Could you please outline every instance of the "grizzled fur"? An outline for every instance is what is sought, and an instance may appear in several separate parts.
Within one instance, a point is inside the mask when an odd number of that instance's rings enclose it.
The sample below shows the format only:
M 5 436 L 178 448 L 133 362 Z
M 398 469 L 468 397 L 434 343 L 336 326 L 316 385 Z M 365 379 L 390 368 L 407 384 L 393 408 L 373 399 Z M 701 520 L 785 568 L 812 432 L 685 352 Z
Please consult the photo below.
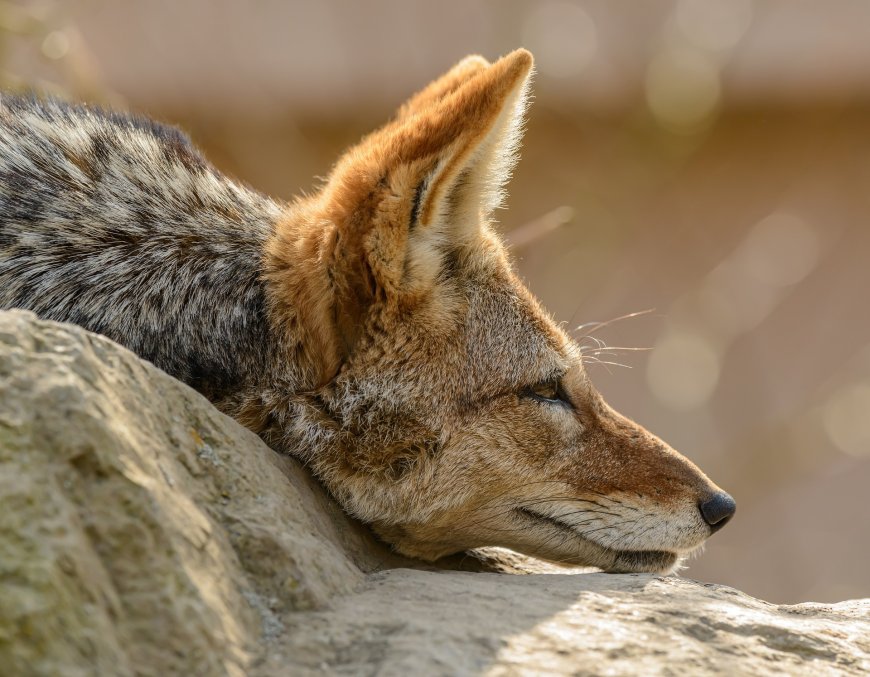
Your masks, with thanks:
M 226 179 L 211 166 L 178 130 L 135 117 L 34 99 L 3 96 L 0 119 L 0 307 L 27 307 L 45 318 L 75 323 L 114 339 L 212 398 L 218 398 L 261 373 L 268 356 L 268 333 L 264 294 L 259 276 L 261 252 L 282 210 L 274 202 Z
M 431 559 L 478 546 L 502 545 L 554 560 L 620 571 L 666 571 L 699 546 L 733 514 L 733 502 L 690 461 L 606 405 L 585 374 L 582 351 L 543 310 L 513 272 L 505 249 L 489 224 L 516 157 L 532 66 L 531 55 L 521 49 L 494 63 L 471 56 L 404 104 L 395 119 L 343 155 L 319 193 L 282 205 L 227 179 L 210 166 L 178 131 L 142 119 L 49 101 L 4 97 L 0 115 L 0 307 L 20 307 L 105 334 L 197 389 L 276 448 L 302 460 L 344 506 L 405 554 Z

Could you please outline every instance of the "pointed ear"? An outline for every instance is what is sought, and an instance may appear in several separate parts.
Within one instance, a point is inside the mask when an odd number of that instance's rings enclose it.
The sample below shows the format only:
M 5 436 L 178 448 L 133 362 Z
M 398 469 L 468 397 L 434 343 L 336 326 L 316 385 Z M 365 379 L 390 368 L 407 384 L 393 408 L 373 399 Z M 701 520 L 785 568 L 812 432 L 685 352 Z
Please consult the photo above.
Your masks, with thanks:
M 437 82 L 410 100 L 409 115 L 397 119 L 365 139 L 340 159 L 318 200 L 325 222 L 335 225 L 331 269 L 338 296 L 357 309 L 355 315 L 376 298 L 411 302 L 432 287 L 442 268 L 445 254 L 479 236 L 482 221 L 501 201 L 503 187 L 509 177 L 519 142 L 533 61 L 530 53 L 519 49 L 488 67 L 474 59 L 445 81 Z M 473 72 L 461 81 L 467 71 Z
M 437 139 L 441 144 L 435 154 L 437 160 L 434 168 L 425 178 L 420 190 L 416 221 L 424 226 L 448 221 L 456 226 L 471 226 L 471 232 L 477 232 L 481 216 L 487 216 L 503 202 L 503 191 L 515 163 L 523 129 L 523 118 L 528 100 L 528 89 L 533 68 L 533 58 L 527 50 L 519 49 L 486 68 L 480 70 L 453 91 L 410 121 L 405 140 L 410 155 L 430 153 L 432 149 L 418 137 L 421 127 L 430 139 Z
M 468 55 L 446 73 L 434 81 L 403 104 L 396 115 L 397 119 L 405 118 L 418 113 L 435 104 L 458 88 L 474 75 L 490 66 L 489 62 L 483 57 L 479 55 Z

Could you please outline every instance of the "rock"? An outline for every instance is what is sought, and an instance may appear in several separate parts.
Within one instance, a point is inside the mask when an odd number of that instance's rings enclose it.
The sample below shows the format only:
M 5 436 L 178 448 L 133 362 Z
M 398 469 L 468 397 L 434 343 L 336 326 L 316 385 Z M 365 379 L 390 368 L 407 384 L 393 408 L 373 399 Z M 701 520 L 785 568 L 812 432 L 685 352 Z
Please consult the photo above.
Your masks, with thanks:
M 833 605 L 772 606 L 730 589 L 671 577 L 558 573 L 563 569 L 497 550 L 449 559 L 437 569 L 395 556 L 338 508 L 295 461 L 277 456 L 255 436 L 215 410 L 204 398 L 110 341 L 72 326 L 37 320 L 31 313 L 0 312 L 0 671 L 5 675 L 89 675 L 520 674 L 814 674 L 818 673 L 865 674 L 870 668 L 870 599 Z
M 349 592 L 363 582 L 364 572 L 400 560 L 344 515 L 295 461 L 277 456 L 254 435 L 215 410 L 203 397 L 109 340 L 68 325 L 39 321 L 27 312 L 0 312 L 0 641 L 0 665 L 7 674 L 241 674 L 260 651 L 261 641 L 282 634 L 282 614 L 323 605 L 332 596 Z
M 396 569 L 371 575 L 357 592 L 334 600 L 327 610 L 297 614 L 287 622 L 285 637 L 257 674 L 266 676 L 315 674 L 424 675 L 699 675 L 716 674 L 771 675 L 866 674 L 870 666 L 870 600 L 832 605 L 772 606 L 729 588 L 670 577 L 601 574 L 512 576 L 487 573 L 430 572 Z

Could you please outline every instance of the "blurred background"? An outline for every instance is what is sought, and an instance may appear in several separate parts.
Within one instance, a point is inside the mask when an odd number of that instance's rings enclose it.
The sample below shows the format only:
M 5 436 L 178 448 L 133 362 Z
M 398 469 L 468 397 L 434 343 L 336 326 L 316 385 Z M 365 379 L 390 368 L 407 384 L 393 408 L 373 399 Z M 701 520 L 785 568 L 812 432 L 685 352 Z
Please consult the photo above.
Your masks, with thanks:
M 863 0 L 539 0 L 207 1 L 67 0 L 63 2 L 0 2 L 0 80 L 5 89 L 32 88 L 142 112 L 184 127 L 219 168 L 271 195 L 288 199 L 325 175 L 341 150 L 390 116 L 401 101 L 469 52 L 493 58 L 523 45 L 536 54 L 538 71 L 523 152 L 499 226 L 511 242 L 519 271 L 557 319 L 573 326 L 649 311 L 596 329 L 592 335 L 612 346 L 635 348 L 603 359 L 628 366 L 590 365 L 594 382 L 615 407 L 651 429 L 696 462 L 738 501 L 738 514 L 683 575 L 731 585 L 773 602 L 832 601 L 870 596 L 870 3 Z

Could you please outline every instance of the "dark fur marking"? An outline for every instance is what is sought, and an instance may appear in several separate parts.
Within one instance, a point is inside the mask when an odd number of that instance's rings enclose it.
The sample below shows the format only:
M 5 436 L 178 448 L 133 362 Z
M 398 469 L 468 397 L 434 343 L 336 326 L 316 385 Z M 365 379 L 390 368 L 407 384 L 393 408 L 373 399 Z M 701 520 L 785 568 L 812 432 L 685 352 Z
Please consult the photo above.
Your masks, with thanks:
M 77 154 L 65 149 L 66 159 L 72 164 L 76 166 L 83 175 L 92 182 L 99 180 L 100 174 L 97 166 L 93 159 L 86 154 Z
M 410 216 L 410 229 L 413 230 L 417 224 L 422 203 L 422 198 L 429 182 L 429 177 L 427 176 L 419 183 L 415 189 Z
M 108 146 L 108 142 L 106 138 L 96 134 L 91 141 L 91 152 L 96 161 L 100 164 L 105 165 L 110 159 L 110 154 Z
M 449 249 L 444 253 L 438 279 L 441 283 L 457 278 L 461 269 L 461 258 L 462 254 L 456 249 Z

